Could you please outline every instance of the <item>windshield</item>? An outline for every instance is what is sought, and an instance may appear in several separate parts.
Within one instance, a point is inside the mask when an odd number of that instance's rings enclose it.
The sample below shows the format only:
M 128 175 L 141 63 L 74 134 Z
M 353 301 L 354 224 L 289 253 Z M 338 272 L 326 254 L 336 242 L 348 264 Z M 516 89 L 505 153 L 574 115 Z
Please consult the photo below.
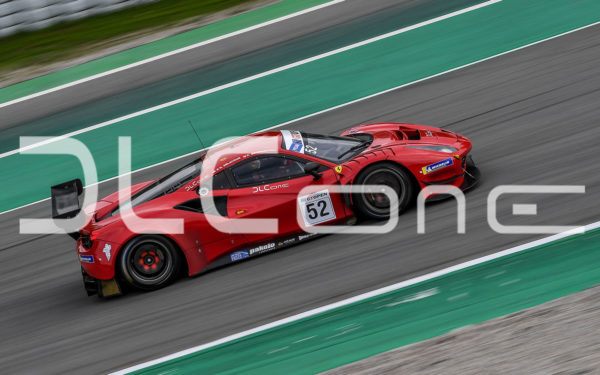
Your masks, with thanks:
M 186 165 L 166 176 L 154 182 L 133 195 L 131 199 L 131 207 L 135 207 L 140 204 L 147 202 L 158 197 L 175 191 L 188 182 L 195 178 L 199 177 L 202 169 L 202 160 L 200 158 Z M 112 212 L 112 215 L 117 214 L 119 210 L 117 209 Z
M 307 133 L 302 133 L 305 144 L 304 145 L 304 153 L 310 155 L 335 163 L 339 163 L 349 159 L 361 151 L 370 144 L 372 139 L 368 141 L 352 137 L 336 136 L 331 136 Z

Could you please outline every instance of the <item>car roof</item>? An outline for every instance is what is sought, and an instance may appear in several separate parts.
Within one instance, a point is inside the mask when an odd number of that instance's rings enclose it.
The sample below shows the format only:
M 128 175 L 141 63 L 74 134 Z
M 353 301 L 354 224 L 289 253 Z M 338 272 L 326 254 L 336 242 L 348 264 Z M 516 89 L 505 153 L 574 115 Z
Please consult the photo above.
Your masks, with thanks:
M 267 131 L 265 132 L 255 133 L 245 136 L 233 139 L 209 149 L 204 159 L 204 164 L 206 165 L 214 163 L 215 174 L 216 173 L 241 161 L 260 154 L 289 153 L 281 147 L 282 141 L 282 135 L 280 131 Z

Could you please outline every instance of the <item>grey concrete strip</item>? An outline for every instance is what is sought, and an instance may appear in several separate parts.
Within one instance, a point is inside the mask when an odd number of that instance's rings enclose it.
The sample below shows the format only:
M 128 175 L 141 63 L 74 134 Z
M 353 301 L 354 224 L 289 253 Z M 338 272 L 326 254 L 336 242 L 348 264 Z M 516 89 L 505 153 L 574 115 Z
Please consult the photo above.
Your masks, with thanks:
M 463 328 L 429 340 L 384 353 L 323 373 L 323 375 L 372 375 L 419 374 L 436 375 L 456 374 L 467 375 L 492 374 L 538 375 L 553 374 L 597 374 L 600 368 L 600 343 L 598 339 L 597 328 L 600 323 L 600 286 L 525 310 L 476 325 Z

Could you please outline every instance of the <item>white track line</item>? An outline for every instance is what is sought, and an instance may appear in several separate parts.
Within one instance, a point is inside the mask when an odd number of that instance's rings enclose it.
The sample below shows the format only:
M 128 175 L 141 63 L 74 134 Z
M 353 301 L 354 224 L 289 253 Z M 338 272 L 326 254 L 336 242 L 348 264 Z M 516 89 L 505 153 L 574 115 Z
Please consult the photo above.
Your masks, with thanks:
M 592 24 L 588 25 L 569 31 L 535 42 L 477 61 L 458 67 L 430 76 L 386 90 L 345 103 L 292 120 L 273 126 L 258 131 L 258 132 L 285 126 L 329 112 L 364 101 L 416 84 L 453 72 L 499 57 L 560 37 L 595 26 L 600 24 L 600 21 Z M 167 163 L 183 158 L 202 151 L 202 149 L 176 157 L 130 172 L 134 173 Z M 46 198 L 16 208 L 1 212 L 0 215 L 18 210 L 51 199 Z M 98 184 L 110 181 L 119 177 L 117 176 L 98 182 Z
M 277 327 L 341 307 L 345 306 L 371 298 L 443 276 L 447 275 L 451 273 L 488 262 L 502 257 L 521 252 L 539 246 L 578 234 L 576 230 L 571 230 L 527 243 L 492 254 L 449 267 L 424 275 L 368 292 L 334 303 L 317 308 L 279 320 L 264 325 L 238 333 L 201 345 L 137 365 L 112 373 L 114 375 L 118 375 L 125 374 L 198 352 L 210 348 L 260 332 Z M 600 228 L 600 222 L 596 222 L 583 227 L 586 232 L 595 229 Z
M 203 91 L 156 106 L 84 128 L 41 142 L 0 154 L 0 159 L 17 153 L 62 139 L 74 136 L 147 114 L 188 101 L 265 77 L 300 66 L 366 45 L 410 31 L 488 6 L 499 2 L 503 0 L 489 0 L 489 1 L 422 22 L 408 27 L 403 28 L 372 38 L 305 59 L 273 69 L 229 83 Z
M 78 80 L 55 87 L 19 98 L 6 102 L 0 104 L 0 108 L 2 108 L 51 93 L 71 87 L 100 78 L 130 69 L 178 54 L 203 46 L 258 29 L 293 18 L 305 14 L 346 1 L 347 0 L 333 0 L 333 1 L 309 8 L 284 16 L 252 26 L 214 38 L 159 55 L 114 69 Z

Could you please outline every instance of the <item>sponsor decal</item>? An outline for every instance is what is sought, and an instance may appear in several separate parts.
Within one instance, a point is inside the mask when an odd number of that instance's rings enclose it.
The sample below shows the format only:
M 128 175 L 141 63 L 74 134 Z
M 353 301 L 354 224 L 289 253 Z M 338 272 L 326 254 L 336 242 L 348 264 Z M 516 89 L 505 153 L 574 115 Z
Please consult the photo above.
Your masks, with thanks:
M 244 209 L 239 209 L 241 210 L 237 210 L 236 213 L 238 215 L 245 213 L 247 211 Z
M 335 170 L 336 172 L 341 174 L 343 169 L 344 168 L 340 165 L 339 165 L 335 167 Z
M 80 253 L 79 257 L 80 261 L 86 263 L 94 263 L 94 259 L 93 255 L 81 255 Z
M 282 130 L 281 133 L 283 137 L 284 141 L 285 149 L 291 151 L 301 153 L 305 153 L 303 140 L 301 135 L 299 131 Z
M 105 244 L 105 245 L 102 251 L 106 255 L 107 261 L 110 261 L 111 257 L 111 248 L 112 248 L 110 244 Z
M 290 238 L 283 241 L 283 245 L 288 245 L 293 243 L 296 242 L 296 237 L 292 237 L 294 238 Z
M 190 191 L 194 189 L 195 187 L 199 185 L 199 179 L 194 179 L 190 184 L 185 187 L 186 192 L 187 191 Z
M 316 147 L 309 145 L 305 145 L 305 152 L 314 155 L 316 155 L 318 150 L 317 149 Z
M 436 171 L 447 167 L 453 165 L 453 161 L 452 157 L 447 159 L 443 160 L 427 166 L 423 167 L 421 173 L 425 175 Z
M 302 141 L 298 140 L 293 140 L 289 148 L 289 151 L 292 151 L 301 153 L 303 148 L 303 146 Z
M 433 136 L 432 132 L 430 130 L 426 130 L 425 133 L 426 136 L 431 137 Z
M 324 191 L 317 192 L 300 198 L 302 199 L 306 202 L 310 202 L 315 200 L 319 200 L 325 197 L 329 197 L 329 193 L 328 190 L 324 190 Z
M 313 237 L 317 235 L 316 233 L 309 233 L 311 234 L 302 235 L 298 236 L 298 240 L 301 241 L 302 241 L 309 238 Z
M 273 185 L 269 184 L 261 186 L 253 187 L 253 193 L 263 192 L 275 190 L 289 187 L 289 183 L 282 183 L 284 184 L 279 184 Z
M 320 191 L 304 196 L 298 198 L 298 203 L 306 226 L 310 226 L 329 221 L 334 220 L 336 217 L 328 189 Z
M 237 251 L 230 254 L 230 258 L 232 262 L 238 261 L 252 256 L 272 251 L 278 248 L 291 245 L 298 242 L 317 236 L 317 234 L 311 233 L 306 233 L 308 234 L 296 236 L 275 242 L 270 243 L 262 245 L 246 250 Z
M 357 133 L 357 130 L 355 129 L 351 129 L 349 132 L 349 134 L 352 134 Z
M 247 250 L 243 250 L 241 251 L 237 251 L 230 254 L 230 258 L 232 262 L 238 261 L 249 257 L 249 254 Z
M 276 246 L 276 244 L 274 243 L 270 243 L 268 244 L 262 245 L 251 249 L 249 250 L 249 254 L 252 255 L 259 254 L 265 252 L 267 252 L 273 250 Z

